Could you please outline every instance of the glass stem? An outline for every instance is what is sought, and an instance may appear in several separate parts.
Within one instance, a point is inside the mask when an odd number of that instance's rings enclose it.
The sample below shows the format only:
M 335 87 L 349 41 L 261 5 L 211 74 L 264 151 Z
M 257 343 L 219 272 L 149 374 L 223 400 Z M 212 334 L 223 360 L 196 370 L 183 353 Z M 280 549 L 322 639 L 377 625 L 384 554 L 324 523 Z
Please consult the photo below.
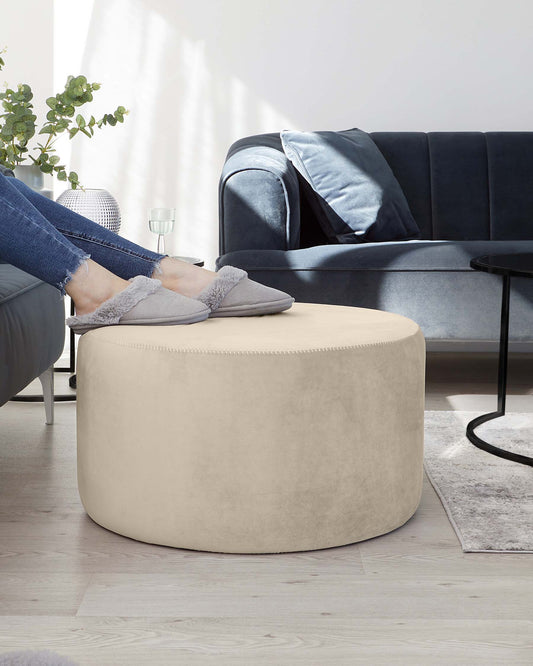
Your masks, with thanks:
M 165 254 L 165 250 L 164 235 L 159 233 L 158 237 L 157 248 L 157 253 L 160 254 Z

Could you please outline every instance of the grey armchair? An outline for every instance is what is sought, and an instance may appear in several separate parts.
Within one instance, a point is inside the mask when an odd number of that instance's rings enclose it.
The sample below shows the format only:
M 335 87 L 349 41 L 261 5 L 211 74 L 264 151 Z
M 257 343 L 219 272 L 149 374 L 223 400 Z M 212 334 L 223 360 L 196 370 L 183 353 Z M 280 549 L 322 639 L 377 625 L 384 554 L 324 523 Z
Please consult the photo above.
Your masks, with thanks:
M 0 407 L 38 376 L 43 386 L 46 417 L 46 423 L 53 423 L 53 365 L 61 354 L 64 346 L 65 322 L 63 298 L 56 289 L 9 264 L 0 262 Z

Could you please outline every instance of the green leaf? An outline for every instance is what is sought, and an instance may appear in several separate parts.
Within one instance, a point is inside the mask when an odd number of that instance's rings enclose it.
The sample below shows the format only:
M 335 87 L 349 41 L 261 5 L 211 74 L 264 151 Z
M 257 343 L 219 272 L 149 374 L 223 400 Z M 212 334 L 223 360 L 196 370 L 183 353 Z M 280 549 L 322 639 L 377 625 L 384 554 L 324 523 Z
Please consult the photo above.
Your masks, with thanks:
M 50 97 L 46 99 L 46 103 L 51 109 L 55 109 L 57 105 L 58 101 L 55 97 Z
M 68 128 L 71 122 L 71 120 L 67 118 L 63 118 L 59 120 L 58 120 L 55 125 L 56 129 L 57 132 L 61 132 Z
M 80 114 L 79 113 L 76 117 L 76 122 L 79 128 L 82 129 L 86 126 L 86 122 L 82 115 Z
M 33 94 L 31 88 L 28 84 L 22 84 L 18 86 L 18 92 L 21 97 L 22 95 L 22 101 L 26 101 L 28 102 L 33 98 Z
M 66 181 L 67 180 L 67 176 L 66 172 L 63 166 L 63 170 L 61 170 L 57 172 L 57 176 L 58 180 L 62 181 Z

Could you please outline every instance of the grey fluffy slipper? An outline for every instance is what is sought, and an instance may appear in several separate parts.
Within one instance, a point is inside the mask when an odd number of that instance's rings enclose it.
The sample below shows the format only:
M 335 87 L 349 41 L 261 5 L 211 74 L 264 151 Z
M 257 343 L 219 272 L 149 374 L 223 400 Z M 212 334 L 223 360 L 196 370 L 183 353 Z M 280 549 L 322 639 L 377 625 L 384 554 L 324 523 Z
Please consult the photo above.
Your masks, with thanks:
M 249 279 L 245 271 L 232 266 L 224 266 L 217 273 L 217 278 L 204 289 L 196 298 L 203 303 L 211 310 L 210 317 L 244 316 L 270 314 L 281 312 L 291 307 L 294 301 L 292 297 L 284 292 L 263 285 Z
M 208 308 L 194 299 L 188 298 L 163 287 L 161 281 L 143 276 L 138 276 L 130 280 L 130 285 L 110 299 L 106 301 L 93 312 L 68 318 L 67 323 L 75 333 L 82 334 L 92 329 L 112 325 L 171 325 L 195 323 L 207 319 L 209 312 Z

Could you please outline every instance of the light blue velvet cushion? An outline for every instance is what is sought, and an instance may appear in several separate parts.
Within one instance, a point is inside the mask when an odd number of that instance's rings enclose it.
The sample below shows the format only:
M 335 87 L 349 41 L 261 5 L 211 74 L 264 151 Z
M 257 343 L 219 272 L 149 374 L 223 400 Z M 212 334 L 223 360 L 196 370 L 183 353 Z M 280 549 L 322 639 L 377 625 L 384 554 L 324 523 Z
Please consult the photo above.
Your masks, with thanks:
M 354 243 L 405 240 L 418 238 L 420 233 L 411 213 L 406 199 L 389 165 L 368 134 L 357 129 L 336 132 L 330 131 L 311 132 L 281 131 L 280 136 L 285 154 L 315 193 L 310 202 L 328 239 L 335 243 Z

